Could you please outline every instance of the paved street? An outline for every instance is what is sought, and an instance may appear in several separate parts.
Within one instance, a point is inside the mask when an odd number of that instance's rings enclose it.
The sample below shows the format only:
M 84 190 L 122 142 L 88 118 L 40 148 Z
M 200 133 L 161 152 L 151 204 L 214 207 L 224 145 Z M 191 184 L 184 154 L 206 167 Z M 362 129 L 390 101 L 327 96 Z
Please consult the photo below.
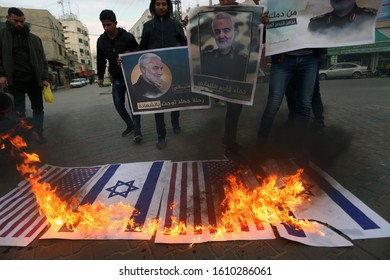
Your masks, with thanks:
M 32 144 L 29 149 L 39 155 L 43 163 L 61 166 L 87 166 L 103 164 L 136 162 L 158 160 L 202 160 L 223 158 L 223 148 L 221 139 L 226 108 L 212 106 L 210 110 L 196 110 L 182 111 L 181 116 L 182 135 L 173 135 L 169 114 L 165 114 L 168 131 L 166 150 L 156 150 L 155 145 L 157 139 L 153 115 L 142 115 L 142 130 L 145 140 L 140 144 L 134 144 L 131 137 L 121 137 L 121 132 L 126 128 L 114 108 L 110 93 L 110 88 L 99 88 L 96 84 L 86 86 L 80 89 L 60 89 L 55 92 L 55 103 L 45 105 L 45 126 L 48 143 L 44 145 Z M 324 133 L 320 134 L 311 133 L 309 144 L 311 160 L 386 220 L 390 220 L 390 78 L 373 78 L 354 80 L 331 80 L 321 81 L 321 88 L 325 109 L 326 127 Z M 307 246 L 278 237 L 274 240 L 258 241 L 212 242 L 193 246 L 181 245 L 156 244 L 152 241 L 122 240 L 99 241 L 93 240 L 72 241 L 68 240 L 35 240 L 26 248 L 8 247 L 0 247 L 0 259 L 140 259 L 270 259 L 294 259 L 298 260 L 315 259 L 341 260 L 348 259 L 390 259 L 390 238 L 362 240 L 353 240 L 354 246 L 346 248 L 321 248 Z M 258 84 L 254 107 L 245 106 L 241 117 L 238 142 L 244 146 L 248 158 L 252 153 L 260 118 L 267 95 L 268 84 Z M 1 196 L 13 189 L 22 178 L 16 171 L 13 159 L 1 153 L 0 160 Z M 287 107 L 284 103 L 277 117 L 271 137 L 275 146 L 283 145 L 283 125 L 287 118 Z

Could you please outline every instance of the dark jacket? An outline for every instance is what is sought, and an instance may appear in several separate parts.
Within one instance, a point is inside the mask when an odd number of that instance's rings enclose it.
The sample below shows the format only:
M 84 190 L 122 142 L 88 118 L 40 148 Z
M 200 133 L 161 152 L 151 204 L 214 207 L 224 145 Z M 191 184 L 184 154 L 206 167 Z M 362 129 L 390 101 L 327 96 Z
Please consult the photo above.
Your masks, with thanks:
M 118 34 L 112 41 L 106 33 L 101 34 L 97 41 L 97 71 L 99 79 L 103 79 L 105 71 L 106 65 L 106 58 L 109 62 L 109 66 L 108 70 L 113 79 L 123 79 L 122 69 L 117 65 L 117 60 L 120 54 L 128 52 L 133 52 L 138 48 L 138 44 L 133 35 L 122 28 L 118 28 Z
M 41 39 L 37 36 L 31 33 L 27 25 L 25 25 L 24 32 L 27 37 L 30 61 L 29 61 L 34 71 L 35 77 L 38 84 L 40 85 L 43 80 L 48 80 L 48 64 L 45 55 Z M 6 21 L 6 27 L 0 30 L 0 77 L 6 77 L 8 81 L 9 85 L 13 85 L 14 64 L 13 53 L 13 43 L 11 27 L 10 23 Z
M 133 86 L 134 89 L 137 95 L 149 98 L 155 98 L 159 97 L 164 94 L 159 88 L 154 85 L 151 84 L 144 79 L 142 75 L 140 75 L 137 81 Z
M 168 11 L 167 15 L 161 17 L 157 15 L 157 14 L 154 8 L 155 6 L 155 0 L 152 0 L 149 7 L 150 12 L 153 16 L 153 19 L 149 21 L 144 24 L 141 38 L 140 47 L 141 50 L 155 49 L 162 48 L 182 46 L 187 46 L 187 40 L 181 23 L 176 20 L 171 18 L 172 13 L 173 9 L 171 0 L 167 0 L 168 6 Z

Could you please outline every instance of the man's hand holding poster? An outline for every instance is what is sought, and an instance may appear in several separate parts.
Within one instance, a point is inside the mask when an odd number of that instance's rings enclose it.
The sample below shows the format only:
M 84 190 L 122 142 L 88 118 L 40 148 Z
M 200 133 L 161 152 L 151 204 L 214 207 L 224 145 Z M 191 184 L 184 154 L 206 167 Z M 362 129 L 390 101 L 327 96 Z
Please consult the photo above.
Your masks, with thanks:
M 375 38 L 375 24 L 378 11 L 382 4 L 383 0 L 291 0 L 287 1 L 283 0 L 268 1 L 269 23 L 267 27 L 266 52 L 267 56 L 284 52 L 305 48 L 314 48 L 347 46 L 373 43 Z
M 189 35 L 188 40 L 190 62 L 192 91 L 207 95 L 230 102 L 248 105 L 252 105 L 255 91 L 260 59 L 261 30 L 260 26 L 262 17 L 263 7 L 257 6 L 211 6 L 209 7 L 197 7 L 190 10 L 189 19 L 189 23 L 187 29 Z
M 145 114 L 189 109 L 205 109 L 210 107 L 209 97 L 204 95 L 191 92 L 188 52 L 187 47 L 177 47 L 173 48 L 158 49 L 132 53 L 120 54 L 122 69 L 130 99 L 133 114 Z

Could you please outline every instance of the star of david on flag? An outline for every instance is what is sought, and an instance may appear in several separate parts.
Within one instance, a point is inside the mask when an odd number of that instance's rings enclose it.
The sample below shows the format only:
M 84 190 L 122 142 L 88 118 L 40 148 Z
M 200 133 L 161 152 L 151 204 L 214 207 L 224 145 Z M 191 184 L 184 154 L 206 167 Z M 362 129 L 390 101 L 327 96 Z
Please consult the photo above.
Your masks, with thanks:
M 124 182 L 120 180 L 117 180 L 119 181 L 115 184 L 116 185 L 111 187 L 106 189 L 106 190 L 110 192 L 108 198 L 118 195 L 124 197 L 122 198 L 127 198 L 128 194 L 132 191 L 139 189 L 132 184 L 134 184 L 134 180 L 128 182 Z

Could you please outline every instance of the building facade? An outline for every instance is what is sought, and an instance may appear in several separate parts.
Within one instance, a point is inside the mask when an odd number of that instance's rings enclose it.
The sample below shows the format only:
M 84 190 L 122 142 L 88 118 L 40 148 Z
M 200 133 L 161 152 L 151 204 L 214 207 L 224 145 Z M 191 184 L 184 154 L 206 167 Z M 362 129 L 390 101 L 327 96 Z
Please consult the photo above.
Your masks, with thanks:
M 91 54 L 90 41 L 88 30 L 88 28 L 78 20 L 77 16 L 71 13 L 61 16 L 60 20 L 62 24 L 64 32 L 65 45 L 67 50 L 72 53 L 72 56 L 68 56 L 71 58 L 77 57 L 77 61 L 70 61 L 70 78 L 81 77 L 87 77 L 93 75 L 92 58 Z

